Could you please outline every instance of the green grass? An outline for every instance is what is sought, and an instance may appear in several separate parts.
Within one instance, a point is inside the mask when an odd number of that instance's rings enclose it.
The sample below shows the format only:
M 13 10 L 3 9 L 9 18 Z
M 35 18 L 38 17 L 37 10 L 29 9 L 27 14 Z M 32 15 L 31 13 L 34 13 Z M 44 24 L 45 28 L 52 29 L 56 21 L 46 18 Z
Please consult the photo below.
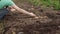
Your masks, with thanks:
M 36 6 L 39 6 L 41 2 L 39 1 L 41 0 L 28 0 L 29 2 Z
M 60 7 L 59 0 L 29 0 L 29 2 L 36 6 L 40 6 L 41 5 L 46 7 L 50 7 L 50 6 L 54 8 L 55 9 L 56 9 L 60 10 Z

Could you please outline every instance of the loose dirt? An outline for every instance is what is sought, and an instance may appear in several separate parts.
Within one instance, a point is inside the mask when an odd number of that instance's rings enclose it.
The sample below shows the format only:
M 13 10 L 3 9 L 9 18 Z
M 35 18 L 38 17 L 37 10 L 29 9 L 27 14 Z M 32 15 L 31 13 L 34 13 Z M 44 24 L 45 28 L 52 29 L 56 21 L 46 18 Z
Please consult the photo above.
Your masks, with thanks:
M 51 8 L 43 8 L 34 6 L 28 2 L 24 0 L 25 1 L 21 0 L 22 1 L 18 2 L 20 0 L 16 0 L 18 1 L 15 1 L 18 6 L 30 12 L 32 12 L 36 14 L 38 16 L 40 16 L 39 19 L 31 18 L 33 17 L 23 14 L 22 14 L 16 11 L 14 12 L 10 12 L 9 15 L 6 16 L 3 21 L 3 32 L 2 30 L 3 33 L 1 34 L 60 34 L 60 16 L 59 12 L 60 14 L 59 10 L 54 10 Z

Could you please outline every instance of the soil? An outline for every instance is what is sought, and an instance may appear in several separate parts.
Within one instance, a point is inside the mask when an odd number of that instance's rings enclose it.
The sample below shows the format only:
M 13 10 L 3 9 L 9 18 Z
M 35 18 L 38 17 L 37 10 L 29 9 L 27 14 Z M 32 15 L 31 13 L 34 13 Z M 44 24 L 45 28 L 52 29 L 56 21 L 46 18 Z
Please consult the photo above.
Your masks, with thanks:
M 48 8 L 47 6 L 47 8 L 43 8 L 38 6 L 34 6 L 25 0 L 23 1 L 24 0 L 20 0 L 22 1 L 18 0 L 17 1 L 15 0 L 16 5 L 17 5 L 21 8 L 27 10 L 27 11 L 35 13 L 38 17 L 39 15 L 39 17 L 40 18 L 36 19 L 30 16 L 20 13 L 16 11 L 14 12 L 10 12 L 9 15 L 6 16 L 2 22 L 3 22 L 3 32 L 2 30 L 1 34 L 60 34 L 60 11 L 59 13 L 60 10 L 53 10 L 52 8 Z M 18 2 L 19 1 L 21 2 Z

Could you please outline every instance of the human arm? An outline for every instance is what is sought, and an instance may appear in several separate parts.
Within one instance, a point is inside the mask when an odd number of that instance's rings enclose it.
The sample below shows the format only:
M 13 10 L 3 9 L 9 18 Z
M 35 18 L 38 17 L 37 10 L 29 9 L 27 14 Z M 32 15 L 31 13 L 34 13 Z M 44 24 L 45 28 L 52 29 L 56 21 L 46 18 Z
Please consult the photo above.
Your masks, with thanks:
M 14 4 L 15 5 L 9 6 L 15 9 L 19 12 L 25 14 L 26 14 L 33 17 L 38 18 L 36 15 L 25 10 L 20 8 Z

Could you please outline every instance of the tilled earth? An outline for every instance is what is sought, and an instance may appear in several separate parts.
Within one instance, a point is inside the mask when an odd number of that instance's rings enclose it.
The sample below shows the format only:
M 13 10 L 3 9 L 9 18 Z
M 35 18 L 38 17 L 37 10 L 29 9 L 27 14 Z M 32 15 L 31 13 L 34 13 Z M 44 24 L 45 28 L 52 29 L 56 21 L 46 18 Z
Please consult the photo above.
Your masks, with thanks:
M 6 16 L 3 21 L 3 27 L 4 25 L 3 30 L 2 32 L 4 32 L 0 34 L 60 34 L 60 13 L 58 9 L 58 11 L 54 10 L 51 8 L 46 8 L 42 9 L 44 8 L 34 6 L 30 4 L 26 1 L 22 2 L 22 0 L 19 4 L 16 0 L 15 2 L 17 2 L 17 5 L 22 8 L 30 12 L 32 12 L 36 14 L 36 15 L 40 17 L 37 19 L 33 18 L 33 17 L 23 14 L 22 14 L 18 12 L 10 12 L 9 15 Z

